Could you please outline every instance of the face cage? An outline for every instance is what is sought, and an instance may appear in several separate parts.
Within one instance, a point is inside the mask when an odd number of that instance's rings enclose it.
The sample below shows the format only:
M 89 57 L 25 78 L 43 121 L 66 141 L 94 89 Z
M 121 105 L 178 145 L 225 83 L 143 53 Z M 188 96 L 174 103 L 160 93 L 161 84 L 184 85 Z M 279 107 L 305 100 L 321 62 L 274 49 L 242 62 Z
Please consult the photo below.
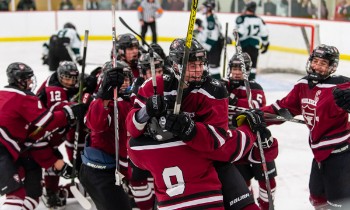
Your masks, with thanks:
M 62 74 L 59 76 L 59 82 L 66 88 L 73 88 L 77 86 L 78 82 L 78 77 L 76 76 L 74 76 Z M 74 83 L 71 87 L 67 87 L 63 85 L 63 79 L 73 79 L 73 83 Z
M 209 67 L 207 62 L 203 62 L 203 71 L 201 76 L 201 80 L 199 81 L 194 81 L 188 82 L 190 81 L 184 81 L 187 86 L 191 85 L 191 84 L 196 86 L 196 87 L 201 85 L 202 83 L 206 81 L 206 79 L 209 74 Z M 182 64 L 180 64 L 174 63 L 172 68 L 170 68 L 174 73 L 176 79 L 179 80 L 180 80 L 182 72 L 183 67 Z M 175 68 L 177 69 L 174 69 Z
M 227 70 L 227 78 L 228 80 L 231 79 L 232 75 L 233 76 L 231 72 L 233 70 L 230 70 L 234 67 L 239 67 L 241 70 L 241 64 L 234 64 L 232 65 L 228 65 Z M 250 68 L 247 68 L 247 64 L 245 62 L 246 70 L 246 76 L 249 77 L 250 73 Z M 245 76 L 243 72 L 242 71 L 243 77 Z
M 329 64 L 328 70 L 328 74 L 326 75 L 322 75 L 318 73 L 317 73 L 312 69 L 311 64 L 311 63 L 313 59 L 313 57 L 310 59 L 309 59 L 306 65 L 306 71 L 308 75 L 312 74 L 318 77 L 319 78 L 321 78 L 318 80 L 323 80 L 327 78 L 333 73 L 336 71 L 337 67 L 337 64 L 334 60 L 333 62 L 330 66 Z
M 26 79 L 18 79 L 17 82 L 18 87 L 20 87 L 22 89 L 27 90 L 31 90 L 29 91 L 34 92 L 36 88 L 37 84 L 37 81 L 35 75 L 32 76 Z M 31 80 L 32 82 L 28 87 L 28 80 Z

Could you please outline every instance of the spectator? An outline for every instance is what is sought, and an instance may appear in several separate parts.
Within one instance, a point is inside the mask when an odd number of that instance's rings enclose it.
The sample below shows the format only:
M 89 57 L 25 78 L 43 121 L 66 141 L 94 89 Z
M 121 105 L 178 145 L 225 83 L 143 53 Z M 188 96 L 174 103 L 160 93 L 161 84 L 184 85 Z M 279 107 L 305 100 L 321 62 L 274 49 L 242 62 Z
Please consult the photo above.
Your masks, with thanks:
M 19 11 L 23 11 L 36 10 L 36 6 L 34 0 L 20 0 L 17 6 L 17 10 Z
M 179 11 L 177 10 L 183 10 L 184 6 L 184 1 L 182 0 L 171 0 L 171 1 L 170 5 L 169 10 L 174 10 L 177 11 L 175 10 Z
M 9 1 L 11 0 L 0 0 L 0 11 L 9 11 Z
M 289 8 L 289 4 L 288 0 L 281 0 L 280 5 L 280 9 L 277 15 L 286 17 L 287 16 L 289 15 L 289 10 L 288 12 Z
M 99 2 L 99 6 L 100 10 L 110 10 L 111 8 L 111 1 L 109 0 L 100 0 Z
M 171 0 L 162 0 L 161 7 L 165 10 L 169 10 L 171 2 L 173 1 Z
M 264 15 L 271 15 L 275 16 L 276 14 L 276 4 L 272 2 L 270 1 L 272 0 L 267 0 L 264 4 Z
M 60 6 L 60 10 L 74 10 L 74 8 L 73 3 L 69 0 L 61 0 Z
M 138 10 L 138 17 L 140 22 L 141 28 L 141 35 L 144 39 L 147 32 L 149 26 L 151 27 L 152 33 L 152 41 L 153 43 L 157 43 L 156 21 L 156 18 L 158 18 L 163 14 L 163 10 L 160 6 L 158 2 L 155 2 L 155 0 L 143 0 L 137 10 Z
M 243 0 L 238 0 L 238 6 L 238 10 L 236 10 L 236 2 L 237 0 L 232 0 L 231 7 L 231 12 L 239 13 L 243 12 L 245 5 L 245 1 Z
M 315 5 L 310 1 L 312 0 L 302 0 L 301 4 L 299 5 L 301 6 L 300 13 L 300 17 L 307 18 L 315 18 L 316 16 L 317 9 Z
M 99 10 L 99 4 L 98 0 L 91 0 L 87 2 L 87 8 L 86 6 L 87 10 Z
M 344 7 L 346 4 L 347 3 L 346 0 L 338 0 L 337 2 L 337 6 L 336 4 L 334 15 L 335 13 L 334 20 L 344 20 L 344 16 L 341 12 Z
M 347 3 L 340 9 L 340 13 L 343 17 L 343 20 L 350 20 L 350 4 L 348 3 Z
M 301 15 L 301 2 L 300 4 L 299 0 L 292 0 L 291 5 L 291 17 L 300 17 Z
M 328 14 L 329 14 L 325 0 L 321 0 L 321 19 L 328 19 Z

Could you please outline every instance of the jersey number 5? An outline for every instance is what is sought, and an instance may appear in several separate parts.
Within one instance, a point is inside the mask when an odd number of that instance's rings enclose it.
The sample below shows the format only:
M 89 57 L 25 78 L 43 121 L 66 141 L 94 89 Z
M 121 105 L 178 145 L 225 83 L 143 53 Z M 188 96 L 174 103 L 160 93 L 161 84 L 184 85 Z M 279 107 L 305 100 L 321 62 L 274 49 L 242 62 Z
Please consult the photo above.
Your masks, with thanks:
M 164 169 L 162 174 L 164 182 L 167 188 L 166 193 L 171 197 L 182 194 L 184 193 L 185 185 L 183 174 L 180 168 L 176 166 L 177 167 L 172 167 L 166 168 Z

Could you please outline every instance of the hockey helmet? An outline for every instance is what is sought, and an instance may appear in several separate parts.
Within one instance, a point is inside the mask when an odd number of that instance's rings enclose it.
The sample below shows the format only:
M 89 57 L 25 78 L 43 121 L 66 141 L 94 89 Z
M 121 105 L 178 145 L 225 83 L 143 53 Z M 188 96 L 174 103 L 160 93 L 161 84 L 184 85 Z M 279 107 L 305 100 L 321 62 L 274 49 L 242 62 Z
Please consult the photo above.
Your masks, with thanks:
M 252 1 L 250 1 L 250 2 L 246 4 L 245 9 L 245 10 L 250 12 L 255 13 L 257 6 L 256 2 Z
M 57 74 L 59 82 L 66 88 L 72 88 L 76 87 L 78 81 L 79 73 L 79 72 L 75 63 L 71 61 L 61 61 L 59 64 L 57 71 Z
M 233 67 L 237 67 L 241 68 L 241 60 L 240 56 L 237 53 L 232 56 L 232 57 L 229 61 L 228 66 L 229 70 L 228 73 L 228 77 L 230 77 L 230 74 Z M 248 53 L 244 52 L 242 53 L 244 64 L 245 64 L 246 72 L 249 75 L 252 65 L 252 62 L 250 57 Z
M 163 49 L 162 48 L 159 44 L 155 43 L 151 43 L 150 46 L 160 57 L 164 60 L 166 56 Z
M 27 65 L 23 63 L 19 62 L 14 62 L 16 63 L 12 63 L 8 66 L 6 71 L 9 85 L 18 87 L 19 88 L 23 90 L 29 90 L 34 91 L 34 90 L 36 86 L 36 81 L 33 70 Z M 27 80 L 31 80 L 30 84 Z
M 141 55 L 138 62 L 138 66 L 139 70 L 141 70 L 143 75 L 146 75 L 147 70 L 150 69 L 151 69 L 151 64 L 150 53 L 143 53 L 145 54 L 141 54 Z M 164 61 L 158 54 L 154 52 L 153 54 L 154 60 L 155 69 L 163 68 L 164 66 Z
M 169 56 L 170 60 L 172 63 L 172 68 L 171 68 L 173 72 L 178 79 L 180 75 L 181 75 L 183 67 L 182 65 L 182 61 L 184 56 L 184 51 L 186 43 L 186 39 L 184 38 L 177 38 L 171 43 L 169 51 Z M 207 56 L 206 51 L 203 47 L 196 39 L 192 39 L 191 47 L 189 50 L 189 57 L 188 62 L 199 61 L 203 63 L 204 67 L 201 82 L 204 82 L 206 78 L 208 75 Z
M 76 28 L 72 23 L 68 22 L 66 23 L 65 23 L 63 28 L 70 28 L 76 30 Z
M 214 10 L 216 5 L 215 0 L 207 0 L 203 3 L 203 7 L 204 6 L 209 10 Z
M 135 47 L 139 47 L 139 42 L 134 35 L 133 35 L 129 33 L 125 33 L 127 34 L 122 34 L 117 37 L 116 42 L 116 49 L 119 55 L 123 56 L 124 54 L 125 56 L 125 49 Z
M 312 78 L 312 80 L 322 80 L 326 78 L 331 74 L 335 72 L 338 66 L 339 62 L 339 52 L 337 48 L 336 47 L 323 44 L 321 44 L 314 49 L 310 55 L 306 66 L 306 70 L 309 76 L 309 78 Z M 316 57 L 328 60 L 329 62 L 328 74 L 326 75 L 321 75 L 317 73 L 312 69 L 311 65 L 312 61 L 315 57 Z

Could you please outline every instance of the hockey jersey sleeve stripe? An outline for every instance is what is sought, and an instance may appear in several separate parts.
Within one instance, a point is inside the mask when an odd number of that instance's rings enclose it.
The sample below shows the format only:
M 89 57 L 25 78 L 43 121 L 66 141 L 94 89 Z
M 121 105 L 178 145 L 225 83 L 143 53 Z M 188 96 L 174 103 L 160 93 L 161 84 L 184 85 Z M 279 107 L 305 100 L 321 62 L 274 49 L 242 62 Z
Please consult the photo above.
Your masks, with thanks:
M 199 205 L 202 207 L 200 208 L 206 209 L 205 204 L 210 204 L 214 202 L 219 202 L 223 201 L 223 196 L 221 195 L 222 196 L 218 195 L 220 196 L 215 196 L 198 199 L 186 202 L 179 203 L 174 205 L 168 206 L 163 207 L 159 206 L 158 210 L 175 209 L 188 209 L 185 207 L 193 207 Z
M 145 104 L 139 100 L 138 99 L 137 97 L 134 102 L 134 108 L 136 104 L 139 105 L 140 109 L 141 108 L 145 106 Z
M 0 126 L 0 135 L 1 135 L 0 137 L 2 138 L 11 145 L 12 145 L 12 146 L 18 153 L 20 150 L 20 148 L 16 141 L 16 140 L 10 138 L 6 131 L 2 128 Z
M 46 112 L 46 114 L 40 118 L 38 122 L 34 124 L 36 125 L 34 126 L 40 127 L 44 127 L 45 124 L 48 123 L 51 118 L 52 118 L 53 114 L 50 112 Z
M 28 147 L 31 146 L 37 148 L 39 148 L 44 147 L 48 145 L 48 142 L 46 141 L 41 141 L 39 142 L 35 142 L 34 144 L 29 142 L 25 142 L 25 144 L 24 145 Z
M 241 142 L 240 140 L 241 144 L 240 150 L 239 152 L 235 159 L 232 161 L 234 162 L 240 159 L 241 159 L 241 158 L 244 153 L 245 147 L 247 140 L 247 138 L 244 132 L 239 131 L 241 138 Z
M 225 139 L 216 131 L 215 127 L 211 126 L 213 125 L 208 125 L 208 127 L 210 130 L 212 134 L 219 143 L 219 146 L 217 146 L 214 148 L 220 147 L 225 143 Z
M 143 123 L 141 123 L 137 122 L 136 118 L 135 117 L 136 113 L 135 112 L 132 118 L 133 123 L 135 126 L 137 130 L 142 131 L 145 127 L 147 123 L 147 121 Z
M 144 150 L 151 150 L 156 149 L 167 148 L 181 146 L 187 145 L 182 141 L 174 141 L 176 142 L 171 142 L 159 144 L 148 145 L 142 146 L 131 146 L 130 148 L 133 150 L 139 151 Z

